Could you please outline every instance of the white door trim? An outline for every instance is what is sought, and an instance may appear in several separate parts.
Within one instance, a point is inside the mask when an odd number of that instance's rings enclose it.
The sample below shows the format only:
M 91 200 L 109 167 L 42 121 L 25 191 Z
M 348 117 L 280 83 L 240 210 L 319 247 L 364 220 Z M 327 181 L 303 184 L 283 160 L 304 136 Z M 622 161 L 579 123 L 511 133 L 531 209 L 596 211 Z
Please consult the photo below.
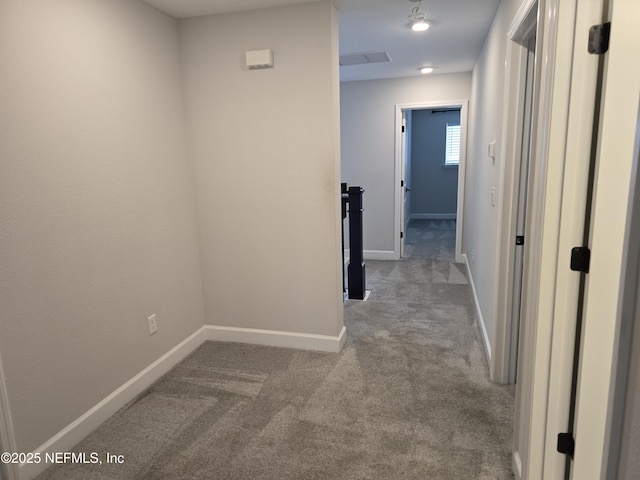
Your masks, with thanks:
M 495 293 L 497 309 L 497 318 L 494 342 L 494 354 L 491 359 L 490 371 L 491 379 L 498 383 L 513 383 L 514 371 L 510 363 L 511 335 L 513 324 L 513 308 L 515 253 L 515 240 L 517 219 L 518 185 L 520 174 L 520 162 L 514 159 L 520 159 L 521 150 L 525 94 L 524 82 L 526 73 L 527 48 L 519 42 L 527 38 L 536 24 L 537 12 L 533 10 L 537 5 L 537 0 L 529 0 L 522 5 L 508 30 L 507 39 L 505 78 L 505 94 L 503 104 L 503 127 L 500 151 L 503 152 L 500 172 L 502 196 L 498 209 L 499 252 L 496 261 L 497 280 L 498 286 Z M 530 127 L 534 128 L 535 118 Z
M 516 473 L 516 478 L 542 478 L 552 480 L 564 478 L 565 456 L 557 452 L 557 434 L 567 431 L 569 411 L 574 339 L 578 306 L 577 286 L 579 274 L 570 271 L 568 258 L 577 237 L 582 245 L 586 196 L 585 159 L 587 168 L 590 155 L 597 72 L 597 58 L 588 56 L 584 42 L 590 26 L 601 22 L 603 0 L 540 0 L 538 38 L 541 42 L 540 58 L 545 60 L 541 63 L 539 98 L 540 112 L 548 112 L 538 119 L 536 137 L 536 162 L 542 162 L 533 173 L 533 193 L 530 223 L 542 226 L 534 239 L 529 240 L 527 267 L 527 284 L 522 318 L 528 329 L 519 349 L 526 357 L 520 363 L 519 378 L 516 390 L 516 415 L 514 457 L 521 460 L 522 471 Z M 573 471 L 573 478 L 594 478 L 595 468 Z M 581 444 L 586 447 L 593 444 L 593 436 L 587 435 Z M 594 414 L 589 417 L 597 423 L 602 419 Z
M 403 232 L 400 241 L 400 256 L 401 258 L 405 256 L 405 250 L 406 234 L 408 226 L 406 209 L 407 205 L 406 199 L 408 194 L 407 190 L 409 187 L 407 180 L 407 172 L 406 172 L 408 153 L 407 139 L 410 138 L 409 135 L 407 121 L 407 110 L 402 110 L 401 126 L 401 152 L 400 154 L 402 159 L 401 166 L 401 183 L 400 187 L 402 195 L 401 215 L 402 223 L 401 232 Z
M 549 371 L 545 445 L 543 478 L 563 478 L 566 466 L 566 456 L 558 453 L 556 447 L 558 433 L 567 431 L 569 426 L 575 339 L 580 305 L 580 273 L 569 269 L 571 248 L 583 245 L 589 189 L 589 173 L 598 78 L 598 56 L 589 54 L 584 44 L 589 28 L 602 20 L 603 0 L 576 1 L 573 12 L 574 28 L 573 51 L 571 65 L 571 85 L 568 93 L 569 107 L 565 131 L 564 156 L 558 158 L 563 165 L 562 198 L 558 208 L 560 213 L 557 246 L 553 308 L 551 315 L 551 332 L 552 340 L 550 344 Z
M 626 235 L 635 141 L 640 87 L 640 64 L 637 59 L 637 48 L 640 35 L 637 26 L 640 4 L 635 0 L 613 0 L 612 7 L 610 49 L 606 56 L 603 102 L 598 149 L 598 166 L 596 175 L 590 244 L 591 260 L 585 295 L 584 319 L 575 422 L 576 448 L 572 471 L 572 479 L 605 478 L 607 447 L 607 425 L 609 418 L 610 391 L 613 380 L 616 330 L 620 312 L 624 254 L 624 242 Z
M 549 409 L 559 408 L 558 402 L 569 402 L 568 398 L 553 398 L 549 390 L 550 383 L 564 377 L 564 372 L 553 371 L 551 359 L 552 346 L 563 339 L 554 336 L 554 310 L 556 298 L 558 259 L 560 250 L 561 215 L 570 101 L 574 47 L 577 0 L 539 0 L 537 33 L 536 78 L 534 96 L 537 100 L 533 136 L 533 163 L 530 175 L 530 198 L 527 223 L 528 237 L 525 244 L 525 268 L 527 272 L 524 283 L 521 316 L 520 357 L 516 390 L 513 463 L 516 479 L 535 479 L 556 480 L 564 477 L 546 473 L 547 462 L 555 456 L 562 457 L 548 441 L 551 435 L 559 432 L 554 425 L 549 425 Z M 530 0 L 524 3 L 515 20 L 525 18 L 525 12 L 534 2 Z
M 403 230 L 404 216 L 404 193 L 400 183 L 405 180 L 404 176 L 403 141 L 402 128 L 403 111 L 438 108 L 449 108 L 460 107 L 461 136 L 460 155 L 460 163 L 458 169 L 458 186 L 455 257 L 455 261 L 460 263 L 464 261 L 462 254 L 464 199 L 466 154 L 468 110 L 468 100 L 454 100 L 448 101 L 395 104 L 395 168 L 394 181 L 395 215 L 394 230 L 394 259 L 400 260 L 400 234 Z

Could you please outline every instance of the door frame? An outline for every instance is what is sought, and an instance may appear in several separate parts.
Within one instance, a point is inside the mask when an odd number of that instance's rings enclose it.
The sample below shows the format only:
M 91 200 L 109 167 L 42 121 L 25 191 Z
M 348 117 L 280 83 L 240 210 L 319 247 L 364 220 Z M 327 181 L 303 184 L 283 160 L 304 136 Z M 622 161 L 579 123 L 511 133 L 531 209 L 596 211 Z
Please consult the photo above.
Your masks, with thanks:
M 457 209 L 455 251 L 455 262 L 463 263 L 462 249 L 463 239 L 463 229 L 465 173 L 468 114 L 468 100 L 453 100 L 445 101 L 395 104 L 395 158 L 394 187 L 395 208 L 394 235 L 394 259 L 398 261 L 401 257 L 401 235 L 404 231 L 404 189 L 403 185 L 406 181 L 405 177 L 403 152 L 407 148 L 403 143 L 406 137 L 402 132 L 403 111 L 412 110 L 419 110 L 439 108 L 460 108 L 461 141 L 460 148 L 460 162 L 458 168 Z
M 596 94 L 598 58 L 587 53 L 585 38 L 590 27 L 601 22 L 602 0 L 539 0 L 538 21 L 538 54 L 541 70 L 535 74 L 540 82 L 534 94 L 538 99 L 539 116 L 536 121 L 535 144 L 536 165 L 532 173 L 531 217 L 528 221 L 529 238 L 526 247 L 525 267 L 527 271 L 522 313 L 522 323 L 528 331 L 521 337 L 519 366 L 516 393 L 513 466 L 516 478 L 543 478 L 551 480 L 564 478 L 566 456 L 557 453 L 557 433 L 567 432 L 571 394 L 573 355 L 579 294 L 580 274 L 569 269 L 571 248 L 582 244 L 587 197 L 588 166 L 591 156 L 591 142 Z M 537 230 L 529 228 L 529 224 L 540 226 Z M 591 477 L 593 471 L 577 479 Z
M 503 128 L 500 151 L 504 152 L 500 175 L 503 195 L 498 208 L 499 253 L 497 257 L 498 287 L 495 292 L 497 312 L 496 330 L 490 368 L 491 380 L 502 384 L 515 383 L 516 371 L 516 363 L 512 354 L 512 331 L 517 327 L 514 323 L 514 307 L 513 303 L 515 278 L 516 250 L 515 240 L 517 221 L 522 142 L 524 123 L 525 86 L 528 52 L 527 41 L 536 30 L 538 0 L 529 0 L 523 4 L 511 23 L 507 35 L 505 94 L 503 105 Z M 532 115 L 530 127 L 532 147 L 535 139 L 533 136 L 536 120 Z M 535 60 L 535 68 L 539 67 L 539 62 Z M 530 162 L 536 161 L 531 155 Z M 511 163 L 508 159 L 515 159 Z
M 619 478 L 624 440 L 625 419 L 630 407 L 627 403 L 631 395 L 637 395 L 636 391 L 629 388 L 632 375 L 637 375 L 637 366 L 631 365 L 640 352 L 640 344 L 638 340 L 640 332 L 640 190 L 638 169 L 640 164 L 640 107 L 637 115 L 636 140 L 631 171 L 629 206 L 627 217 L 627 231 L 625 240 L 620 287 L 619 311 L 617 317 L 613 352 L 614 352 L 605 441 L 606 448 L 605 457 L 606 480 L 615 480 Z
M 411 148 L 406 139 L 411 138 L 412 122 L 412 115 L 408 115 L 412 110 L 402 110 L 402 125 L 401 132 L 402 138 L 401 142 L 402 172 L 401 178 L 402 202 L 402 233 L 400 243 L 400 258 L 405 256 L 406 233 L 408 228 L 409 218 L 407 215 L 407 203 L 410 209 L 411 202 L 410 189 L 410 182 L 406 179 L 411 176 L 407 174 L 407 164 L 410 163 Z M 409 121 L 407 119 L 411 117 Z
M 501 171 L 499 208 L 498 215 L 499 249 L 500 254 L 497 259 L 498 287 L 495 292 L 497 311 L 496 333 L 490 367 L 491 379 L 498 383 L 515 383 L 515 365 L 512 359 L 512 333 L 515 326 L 513 320 L 514 273 L 516 248 L 515 241 L 517 221 L 517 205 L 519 193 L 520 163 L 520 154 L 522 143 L 526 72 L 528 50 L 525 42 L 537 28 L 537 8 L 540 3 L 536 0 L 529 0 L 522 4 L 515 16 L 507 32 L 507 40 L 505 78 L 505 95 L 503 103 L 502 141 L 499 150 L 504 153 Z M 532 118 L 530 127 L 532 147 L 535 141 L 534 134 L 536 119 Z M 535 67 L 539 68 L 539 61 L 535 60 Z M 534 88 L 538 80 L 534 77 Z M 519 159 L 510 162 L 505 159 Z M 525 248 L 529 242 L 525 238 Z
M 590 242 L 591 260 L 585 295 L 584 324 L 581 349 L 575 423 L 576 449 L 571 473 L 573 479 L 592 477 L 605 478 L 607 462 L 607 431 L 610 427 L 612 397 L 615 381 L 616 334 L 624 300 L 624 243 L 628 230 L 628 215 L 632 205 L 630 198 L 635 157 L 634 150 L 637 139 L 638 106 L 640 98 L 640 66 L 636 54 L 639 36 L 637 21 L 640 5 L 636 0 L 613 0 L 610 17 L 612 26 L 609 52 L 605 54 L 603 103 L 598 143 L 598 162 Z

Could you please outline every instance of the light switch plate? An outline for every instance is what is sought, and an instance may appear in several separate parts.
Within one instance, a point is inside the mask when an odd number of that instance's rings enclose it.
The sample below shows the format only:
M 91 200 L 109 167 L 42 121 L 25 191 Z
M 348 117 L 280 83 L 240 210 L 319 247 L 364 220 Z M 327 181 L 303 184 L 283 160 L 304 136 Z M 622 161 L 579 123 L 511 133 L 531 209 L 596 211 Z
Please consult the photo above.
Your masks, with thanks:
M 488 144 L 488 156 L 492 158 L 495 158 L 495 150 L 496 142 L 494 141 Z
M 146 318 L 148 319 L 149 335 L 152 335 L 157 332 L 157 322 L 156 315 L 155 313 Z

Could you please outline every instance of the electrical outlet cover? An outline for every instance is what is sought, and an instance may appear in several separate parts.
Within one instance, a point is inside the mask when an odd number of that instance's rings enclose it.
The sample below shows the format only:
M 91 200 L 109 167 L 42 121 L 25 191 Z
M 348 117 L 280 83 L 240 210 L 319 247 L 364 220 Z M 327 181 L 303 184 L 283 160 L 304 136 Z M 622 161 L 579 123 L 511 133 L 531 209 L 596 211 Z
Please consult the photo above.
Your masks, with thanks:
M 152 315 L 148 317 L 148 320 L 149 334 L 152 335 L 157 332 L 157 323 L 156 314 L 152 314 Z

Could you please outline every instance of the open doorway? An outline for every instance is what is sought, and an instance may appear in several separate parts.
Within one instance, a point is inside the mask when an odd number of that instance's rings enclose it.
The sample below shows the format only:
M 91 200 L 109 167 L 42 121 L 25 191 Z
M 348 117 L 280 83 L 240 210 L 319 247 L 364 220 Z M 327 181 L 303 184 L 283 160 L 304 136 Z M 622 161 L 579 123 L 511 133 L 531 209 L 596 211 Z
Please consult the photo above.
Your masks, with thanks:
M 503 143 L 500 147 L 506 159 L 502 166 L 503 192 L 499 215 L 500 227 L 499 285 L 497 290 L 498 318 L 494 353 L 492 357 L 491 378 L 498 383 L 516 383 L 520 345 L 520 319 L 522 310 L 525 269 L 525 251 L 527 243 L 527 236 L 530 172 L 533 167 L 533 139 L 536 113 L 534 104 L 536 73 L 536 44 L 538 3 L 534 0 L 521 10 L 514 20 L 508 33 L 506 82 L 509 100 L 505 101 Z
M 520 139 L 519 154 L 515 157 L 517 174 L 515 248 L 513 255 L 513 285 L 511 310 L 509 346 L 509 383 L 516 383 L 517 377 L 518 353 L 524 267 L 524 247 L 526 236 L 526 228 L 528 193 L 531 159 L 532 122 L 533 118 L 533 91 L 536 41 L 534 28 L 530 37 L 523 39 L 523 65 L 524 73 L 521 86 L 524 92 L 524 97 L 522 101 L 522 116 L 521 125 L 518 134 Z
M 415 225 L 419 222 L 427 221 L 431 224 L 455 230 L 457 211 L 458 172 L 460 156 L 460 107 L 423 109 L 406 111 L 406 136 L 404 202 L 404 233 L 401 244 L 401 257 L 407 257 L 407 234 L 410 220 Z
M 458 122 L 456 131 L 459 138 L 457 157 L 458 161 L 456 166 L 446 164 L 446 156 L 444 151 L 440 167 L 444 170 L 456 168 L 457 174 L 454 182 L 456 187 L 454 212 L 415 212 L 434 215 L 447 213 L 449 217 L 456 216 L 455 262 L 462 262 L 462 233 L 464 194 L 464 169 L 466 153 L 467 118 L 467 100 L 447 102 L 410 104 L 396 104 L 396 122 L 395 187 L 396 195 L 394 249 L 398 258 L 403 257 L 405 252 L 405 234 L 407 223 L 411 218 L 412 202 L 420 201 L 423 206 L 428 203 L 430 194 L 420 195 L 419 191 L 412 192 L 412 188 L 419 185 L 421 180 L 417 178 L 411 160 L 414 155 L 412 138 L 415 134 L 415 119 L 454 112 L 450 122 L 452 127 Z M 446 118 L 442 117 L 436 121 L 445 120 L 442 146 L 446 147 Z M 416 170 L 424 172 L 429 171 L 429 166 L 425 163 Z M 455 171 L 451 169 L 448 176 L 452 177 Z M 438 205 L 436 209 L 443 207 Z

